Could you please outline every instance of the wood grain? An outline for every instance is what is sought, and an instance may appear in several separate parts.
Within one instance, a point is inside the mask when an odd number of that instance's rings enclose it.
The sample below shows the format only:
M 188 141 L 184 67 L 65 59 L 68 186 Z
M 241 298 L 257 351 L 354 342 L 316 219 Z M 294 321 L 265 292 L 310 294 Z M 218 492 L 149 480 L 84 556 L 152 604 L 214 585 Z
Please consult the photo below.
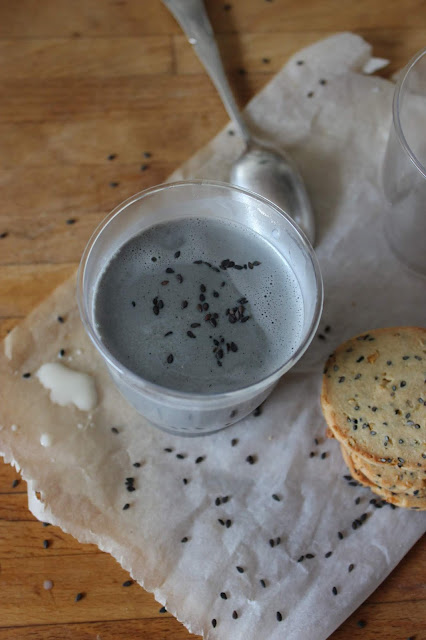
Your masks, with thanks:
M 227 123 L 227 117 L 214 89 L 172 17 L 157 0 L 2 0 L 0 7 L 0 190 L 0 337 L 4 337 L 11 328 L 75 269 L 88 237 L 104 215 L 127 196 L 162 181 Z M 160 605 L 138 585 L 121 586 L 128 576 L 112 558 L 91 545 L 82 545 L 53 526 L 44 527 L 28 511 L 25 481 L 12 486 L 19 473 L 0 462 L 0 640 L 51 640 L 77 638 L 81 640 L 182 640 L 192 637 L 169 613 L 159 613 Z M 270 0 L 210 0 L 206 3 L 239 105 L 245 104 L 298 49 L 337 31 L 353 30 L 372 44 L 374 54 L 392 61 L 381 75 L 389 77 L 426 43 L 426 12 L 424 0 Z M 426 540 L 420 541 L 374 594 L 332 636 L 332 640 L 396 640 L 413 636 L 418 640 L 426 638 Z M 43 588 L 44 579 L 55 583 L 51 592 Z M 79 603 L 74 598 L 80 590 L 86 595 Z M 357 621 L 366 620 L 365 628 L 358 627 Z

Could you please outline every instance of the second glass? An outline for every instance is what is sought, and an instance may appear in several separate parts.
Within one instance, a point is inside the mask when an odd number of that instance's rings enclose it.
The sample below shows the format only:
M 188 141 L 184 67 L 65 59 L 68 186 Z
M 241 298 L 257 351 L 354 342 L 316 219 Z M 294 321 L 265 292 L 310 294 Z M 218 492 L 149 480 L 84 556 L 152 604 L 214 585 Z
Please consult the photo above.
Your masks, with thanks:
M 384 161 L 383 174 L 383 183 L 387 206 L 385 213 L 385 232 L 390 246 L 399 259 L 412 269 L 426 276 L 426 47 L 411 60 L 401 74 L 396 86 L 393 102 L 393 119 Z

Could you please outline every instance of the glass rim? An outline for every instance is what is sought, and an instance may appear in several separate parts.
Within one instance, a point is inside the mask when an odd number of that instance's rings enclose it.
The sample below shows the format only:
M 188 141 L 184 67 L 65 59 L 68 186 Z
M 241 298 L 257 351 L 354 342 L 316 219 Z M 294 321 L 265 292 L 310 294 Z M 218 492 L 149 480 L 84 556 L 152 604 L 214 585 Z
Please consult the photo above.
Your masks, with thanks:
M 167 396 L 184 401 L 201 401 L 226 399 L 245 392 L 254 393 L 268 382 L 272 383 L 277 380 L 296 363 L 307 349 L 318 327 L 322 311 L 324 294 L 322 277 L 317 258 L 312 246 L 304 233 L 289 215 L 268 199 L 246 189 L 225 182 L 201 179 L 163 183 L 149 188 L 135 194 L 116 206 L 96 227 L 84 249 L 77 273 L 77 300 L 80 316 L 85 330 L 92 342 L 104 359 L 118 374 L 126 376 L 131 384 L 155 395 Z M 111 221 L 131 205 L 157 192 L 185 186 L 204 186 L 202 185 L 218 187 L 240 193 L 269 206 L 290 224 L 299 237 L 313 268 L 317 297 L 312 319 L 308 328 L 304 334 L 299 346 L 289 359 L 269 374 L 254 383 L 230 391 L 213 393 L 203 393 L 180 391 L 154 383 L 138 375 L 128 368 L 113 355 L 99 338 L 90 319 L 84 295 L 84 277 L 87 264 L 94 244 Z
M 426 178 L 426 169 L 413 152 L 405 137 L 401 124 L 400 117 L 400 108 L 401 94 L 404 88 L 404 85 L 412 69 L 421 58 L 426 55 L 426 46 L 414 55 L 404 68 L 399 77 L 396 84 L 394 93 L 392 110 L 393 112 L 393 121 L 396 133 L 400 143 L 412 162 L 424 177 Z

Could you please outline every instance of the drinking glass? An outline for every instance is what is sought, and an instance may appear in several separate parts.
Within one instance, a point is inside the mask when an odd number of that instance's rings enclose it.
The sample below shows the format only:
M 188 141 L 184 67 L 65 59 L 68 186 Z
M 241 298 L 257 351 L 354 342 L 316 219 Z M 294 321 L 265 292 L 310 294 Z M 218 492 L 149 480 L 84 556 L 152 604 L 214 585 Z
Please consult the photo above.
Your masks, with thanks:
M 243 189 L 223 183 L 199 180 L 161 185 L 139 193 L 118 206 L 96 229 L 83 254 L 78 274 L 77 297 L 81 317 L 87 333 L 107 366 L 114 382 L 130 404 L 153 424 L 167 431 L 180 435 L 199 435 L 219 430 L 232 424 L 250 413 L 266 398 L 282 375 L 296 363 L 309 345 L 316 331 L 322 310 L 323 292 L 321 275 L 315 254 L 308 240 L 290 217 L 270 201 Z M 103 341 L 96 323 L 95 314 L 96 289 L 102 273 L 119 248 L 131 238 L 156 224 L 196 215 L 197 219 L 212 217 L 242 224 L 258 233 L 280 252 L 294 273 L 300 285 L 304 309 L 301 334 L 297 348 L 274 372 L 253 384 L 227 392 L 215 393 L 190 393 L 166 388 L 142 378 L 131 371 L 110 352 Z
M 393 119 L 384 160 L 383 175 L 383 185 L 387 206 L 385 214 L 385 234 L 391 248 L 398 258 L 414 271 L 426 275 L 426 48 L 415 55 L 402 72 L 396 85 L 393 102 Z

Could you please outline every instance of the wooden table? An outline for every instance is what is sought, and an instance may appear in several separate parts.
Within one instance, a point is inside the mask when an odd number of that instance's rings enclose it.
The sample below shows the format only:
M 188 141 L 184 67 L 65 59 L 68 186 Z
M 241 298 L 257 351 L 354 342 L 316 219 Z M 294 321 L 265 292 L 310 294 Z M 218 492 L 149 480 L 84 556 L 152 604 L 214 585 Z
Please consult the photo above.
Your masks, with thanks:
M 75 269 L 85 244 L 96 224 L 119 202 L 134 193 L 162 181 L 228 121 L 218 97 L 172 17 L 157 0 L 2 0 L 0 4 L 0 173 L 1 195 L 0 224 L 0 332 L 1 338 Z M 138 586 L 121 587 L 128 576 L 110 556 L 89 545 L 81 545 L 55 527 L 45 528 L 28 513 L 24 481 L 13 487 L 17 473 L 0 462 L 0 640 L 114 639 L 183 640 L 191 635 Z M 353 30 L 374 45 L 374 53 L 392 61 L 382 74 L 388 77 L 426 43 L 426 8 L 423 0 L 236 0 L 226 3 L 216 0 L 206 3 L 241 106 L 262 87 L 294 51 L 336 31 Z M 426 638 L 426 540 L 419 542 L 378 590 L 334 635 L 332 640 Z M 49 592 L 43 588 L 43 580 L 52 580 L 55 586 Z M 76 604 L 75 593 L 84 592 L 86 597 Z M 368 623 L 362 630 L 356 623 L 361 619 Z

